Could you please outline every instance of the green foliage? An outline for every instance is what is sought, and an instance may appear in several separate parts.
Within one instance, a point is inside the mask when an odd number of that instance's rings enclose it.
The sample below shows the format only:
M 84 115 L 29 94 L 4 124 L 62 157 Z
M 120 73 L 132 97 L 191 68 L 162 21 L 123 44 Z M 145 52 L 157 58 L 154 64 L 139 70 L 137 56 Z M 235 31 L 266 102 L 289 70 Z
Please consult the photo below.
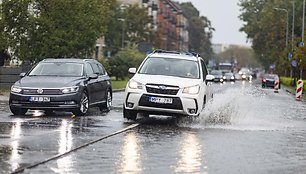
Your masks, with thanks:
M 181 3 L 180 5 L 187 17 L 189 24 L 189 47 L 190 51 L 198 52 L 199 53 L 204 57 L 209 58 L 211 57 L 213 53 L 211 48 L 211 44 L 212 32 L 214 30 L 211 25 L 211 23 L 208 19 L 207 17 L 201 16 L 199 15 L 199 11 L 193 6 L 191 2 L 187 2 L 185 3 Z
M 115 76 L 117 78 L 115 79 L 120 79 L 122 80 L 129 75 L 128 73 L 128 69 L 132 67 L 139 67 L 139 66 L 145 57 L 145 55 L 144 54 L 139 52 L 135 47 L 127 47 L 117 53 L 114 57 L 110 58 L 109 57 L 108 63 L 110 67 L 110 71 L 109 72 L 111 76 Z
M 286 86 L 291 86 L 295 89 L 296 89 L 296 86 L 292 86 L 292 82 L 293 82 L 294 79 L 289 77 L 282 77 L 284 76 L 280 77 L 281 83 Z M 303 90 L 305 93 L 306 87 L 306 80 L 303 80 Z
M 255 52 L 257 59 L 268 69 L 271 64 L 276 64 L 278 72 L 284 72 L 284 69 L 289 69 L 290 63 L 287 58 L 288 51 L 294 53 L 293 59 L 299 60 L 301 59 L 306 60 L 302 56 L 300 48 L 296 47 L 297 42 L 302 40 L 298 37 L 301 35 L 302 23 L 302 1 L 295 1 L 295 23 L 294 34 L 295 32 L 293 43 L 291 42 L 292 38 L 291 34 L 292 28 L 291 29 L 293 9 L 292 1 L 284 0 L 240 0 L 241 13 L 240 18 L 244 23 L 243 27 L 240 30 L 246 33 L 248 38 L 252 41 L 252 46 Z M 287 21 L 289 25 L 288 47 L 286 45 L 286 31 Z M 287 13 L 288 15 L 288 21 L 287 18 Z M 305 63 L 306 61 L 301 61 Z
M 90 57 L 95 47 L 96 40 L 106 32 L 107 13 L 112 2 L 108 0 L 54 0 L 50 1 L 42 0 L 2 0 L 2 17 L 0 21 L 0 29 L 4 32 L 4 37 L 0 36 L 1 41 L 5 41 L 6 45 L 3 47 L 6 49 L 10 48 L 14 57 L 20 58 L 18 59 L 35 61 L 47 57 Z
M 150 26 L 151 20 L 146 9 L 141 7 L 140 8 L 138 4 L 134 5 L 123 6 L 118 3 L 114 3 L 111 8 L 110 16 L 107 25 L 108 29 L 105 36 L 106 47 L 105 50 L 109 51 L 113 54 L 116 54 L 123 47 L 133 44 L 137 44 L 142 41 L 153 42 L 154 40 L 153 38 L 155 34 L 153 30 Z

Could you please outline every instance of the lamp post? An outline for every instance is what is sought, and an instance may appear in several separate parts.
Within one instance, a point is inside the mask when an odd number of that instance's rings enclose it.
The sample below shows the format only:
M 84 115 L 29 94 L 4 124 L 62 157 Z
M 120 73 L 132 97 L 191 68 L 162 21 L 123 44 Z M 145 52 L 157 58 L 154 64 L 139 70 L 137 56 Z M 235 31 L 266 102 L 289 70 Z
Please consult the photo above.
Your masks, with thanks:
M 302 42 L 304 47 L 304 32 L 305 28 L 304 30 L 305 22 L 305 0 L 303 0 L 303 12 L 302 16 L 303 14 L 302 19 L 302 34 L 301 38 L 302 36 Z M 303 72 L 302 63 L 302 58 L 300 64 L 301 64 L 300 71 L 300 79 L 302 79 Z
M 288 42 L 289 28 L 289 17 L 288 10 L 283 8 L 274 8 L 274 10 L 281 11 L 285 12 L 286 14 L 286 22 L 287 20 L 286 25 L 286 48 L 288 46 Z
M 120 18 L 117 20 L 122 21 L 122 36 L 121 47 L 123 50 L 124 46 L 124 27 L 125 19 Z

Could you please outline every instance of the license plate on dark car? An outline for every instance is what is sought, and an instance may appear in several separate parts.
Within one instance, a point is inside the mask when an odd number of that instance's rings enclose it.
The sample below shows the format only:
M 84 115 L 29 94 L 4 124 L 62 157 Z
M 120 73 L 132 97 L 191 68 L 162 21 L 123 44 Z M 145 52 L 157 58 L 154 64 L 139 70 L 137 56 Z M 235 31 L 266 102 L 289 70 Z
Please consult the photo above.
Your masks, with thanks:
M 173 99 L 172 98 L 168 98 L 156 97 L 149 97 L 149 102 L 153 103 L 164 104 L 172 104 L 173 103 Z
M 30 97 L 29 100 L 31 102 L 50 102 L 50 97 L 45 97 L 39 96 L 41 97 Z

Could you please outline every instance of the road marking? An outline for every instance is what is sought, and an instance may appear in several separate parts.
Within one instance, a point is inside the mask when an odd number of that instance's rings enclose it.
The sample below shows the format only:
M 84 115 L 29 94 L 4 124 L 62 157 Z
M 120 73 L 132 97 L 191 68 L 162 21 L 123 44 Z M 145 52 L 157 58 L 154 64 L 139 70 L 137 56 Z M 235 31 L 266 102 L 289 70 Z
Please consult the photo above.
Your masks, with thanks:
M 102 137 L 98 139 L 94 140 L 90 142 L 77 147 L 71 150 L 61 154 L 56 155 L 50 158 L 43 160 L 45 161 L 38 162 L 34 164 L 18 169 L 16 171 L 10 172 L 13 174 L 24 172 L 26 169 L 30 169 L 38 166 L 42 164 L 44 164 L 50 161 L 58 159 L 69 154 L 78 150 L 86 147 L 90 145 L 98 142 L 108 138 L 122 133 L 135 128 L 139 126 L 138 122 L 137 124 L 133 124 L 125 128 L 113 133 Z

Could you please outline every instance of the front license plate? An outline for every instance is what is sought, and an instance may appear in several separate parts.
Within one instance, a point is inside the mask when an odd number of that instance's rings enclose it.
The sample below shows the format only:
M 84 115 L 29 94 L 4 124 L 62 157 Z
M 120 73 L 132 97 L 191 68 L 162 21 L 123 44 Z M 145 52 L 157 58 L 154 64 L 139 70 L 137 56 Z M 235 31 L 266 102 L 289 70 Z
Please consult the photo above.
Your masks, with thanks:
M 154 97 L 149 97 L 149 102 L 153 103 L 166 104 L 172 104 L 173 103 L 173 99 L 172 98 L 168 98 Z
M 29 101 L 34 102 L 50 102 L 50 97 L 30 97 Z

